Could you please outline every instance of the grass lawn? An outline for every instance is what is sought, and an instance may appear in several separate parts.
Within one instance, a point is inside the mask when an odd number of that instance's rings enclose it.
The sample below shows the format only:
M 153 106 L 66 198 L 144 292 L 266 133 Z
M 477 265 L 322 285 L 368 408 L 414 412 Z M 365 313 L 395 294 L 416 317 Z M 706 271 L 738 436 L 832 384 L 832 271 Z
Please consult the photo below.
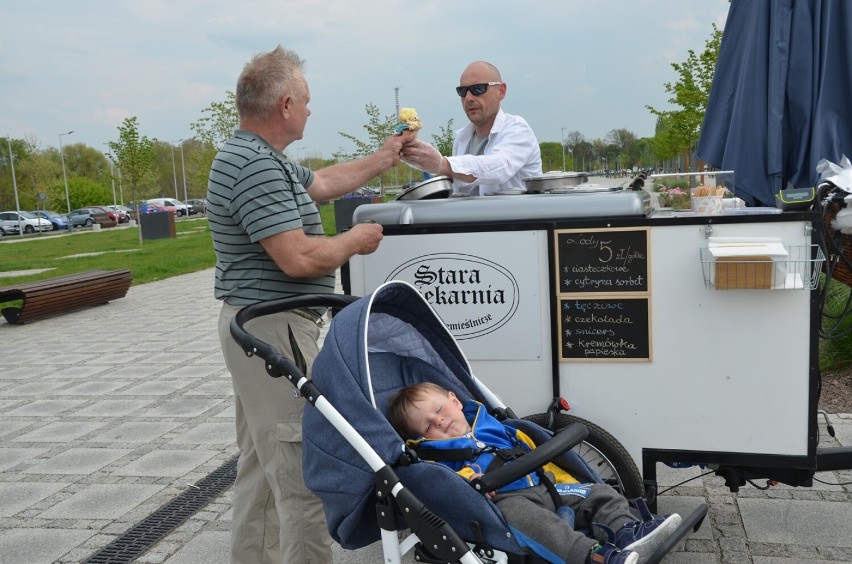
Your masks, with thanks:
M 109 228 L 98 231 L 78 230 L 72 235 L 54 235 L 47 233 L 21 237 L 6 237 L 0 240 L 0 273 L 47 269 L 42 272 L 17 276 L 0 276 L 0 287 L 91 270 L 105 270 L 128 269 L 132 272 L 134 285 L 150 282 L 214 267 L 215 259 L 209 226 L 206 217 L 176 221 L 176 238 L 147 240 L 140 244 L 138 228 Z M 326 234 L 335 234 L 334 206 L 330 203 L 319 206 Z

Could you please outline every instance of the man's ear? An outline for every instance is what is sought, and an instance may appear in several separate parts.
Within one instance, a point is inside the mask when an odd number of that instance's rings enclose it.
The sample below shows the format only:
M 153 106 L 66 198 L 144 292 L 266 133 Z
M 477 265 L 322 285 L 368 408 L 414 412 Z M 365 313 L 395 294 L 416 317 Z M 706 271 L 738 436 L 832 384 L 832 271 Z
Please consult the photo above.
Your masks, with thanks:
M 289 95 L 285 95 L 280 98 L 278 105 L 278 110 L 281 116 L 288 117 L 290 109 L 293 103 L 292 97 Z

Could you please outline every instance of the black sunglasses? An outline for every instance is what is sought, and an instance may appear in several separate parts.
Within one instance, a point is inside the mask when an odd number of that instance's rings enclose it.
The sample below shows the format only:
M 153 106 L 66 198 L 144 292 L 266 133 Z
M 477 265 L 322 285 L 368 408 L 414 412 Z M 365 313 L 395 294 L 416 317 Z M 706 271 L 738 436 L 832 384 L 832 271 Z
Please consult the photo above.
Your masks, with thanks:
M 486 92 L 489 86 L 497 86 L 503 83 L 501 82 L 489 82 L 487 83 L 481 83 L 475 84 L 468 86 L 460 86 L 456 87 L 456 91 L 461 98 L 465 97 L 469 90 L 474 96 L 480 96 Z

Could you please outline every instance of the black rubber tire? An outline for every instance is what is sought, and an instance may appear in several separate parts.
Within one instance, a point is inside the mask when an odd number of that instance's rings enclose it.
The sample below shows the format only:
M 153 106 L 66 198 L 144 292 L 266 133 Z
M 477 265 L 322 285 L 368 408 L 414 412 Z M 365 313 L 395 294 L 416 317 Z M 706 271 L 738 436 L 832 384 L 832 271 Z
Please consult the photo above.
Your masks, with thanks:
M 26 234 L 30 234 L 34 233 L 35 229 L 34 227 L 30 225 L 26 225 L 24 228 L 24 233 Z
M 554 432 L 576 422 L 581 423 L 587 427 L 589 435 L 583 442 L 573 449 L 599 474 L 604 481 L 621 493 L 628 499 L 643 497 L 645 492 L 643 480 L 637 466 L 623 445 L 609 433 L 599 426 L 587 420 L 571 415 L 559 412 L 554 419 Z M 523 418 L 546 428 L 547 414 L 535 414 Z
M 94 223 L 94 221 L 90 218 L 85 221 L 85 226 L 87 227 L 91 227 Z

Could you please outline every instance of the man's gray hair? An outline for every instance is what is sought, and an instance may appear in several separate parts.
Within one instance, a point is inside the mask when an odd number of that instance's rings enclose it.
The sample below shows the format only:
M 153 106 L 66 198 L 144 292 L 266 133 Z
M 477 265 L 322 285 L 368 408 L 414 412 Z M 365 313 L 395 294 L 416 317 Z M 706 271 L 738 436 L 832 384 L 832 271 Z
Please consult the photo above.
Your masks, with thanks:
M 306 95 L 303 79 L 303 71 L 305 63 L 295 52 L 279 45 L 274 51 L 256 54 L 244 67 L 237 81 L 236 96 L 236 105 L 240 118 L 260 120 L 267 118 L 276 107 L 281 97 L 288 94 L 297 100 Z

